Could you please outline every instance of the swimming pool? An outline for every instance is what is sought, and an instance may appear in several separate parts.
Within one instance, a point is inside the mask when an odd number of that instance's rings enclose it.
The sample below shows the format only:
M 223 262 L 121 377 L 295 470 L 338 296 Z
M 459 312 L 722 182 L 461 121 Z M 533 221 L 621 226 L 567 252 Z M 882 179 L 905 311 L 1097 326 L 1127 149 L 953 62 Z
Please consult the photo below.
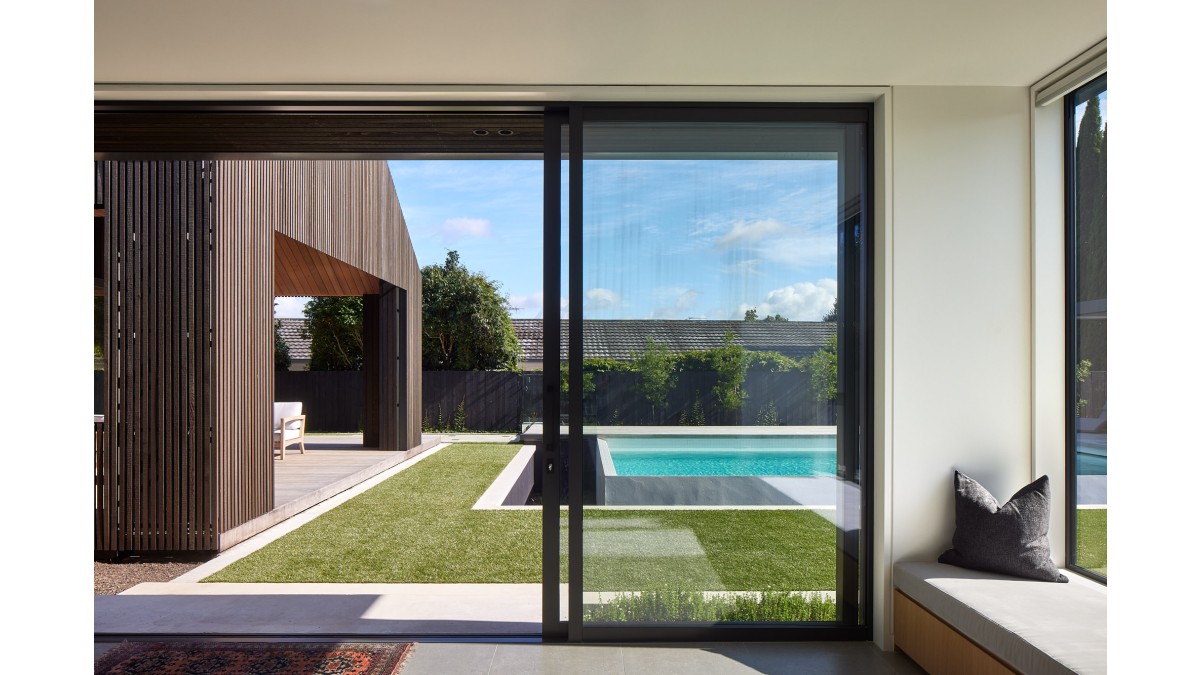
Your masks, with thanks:
M 702 437 L 638 436 L 613 436 L 605 438 L 616 476 L 830 476 L 836 475 L 836 436 L 810 435 L 806 436 L 706 436 Z
M 1077 440 L 1076 453 L 1076 471 L 1078 475 L 1107 475 L 1107 443 L 1106 439 L 1102 441 L 1096 440 Z
M 836 436 L 831 433 L 781 435 L 760 432 L 740 435 L 681 434 L 677 435 L 640 435 L 606 434 L 596 437 L 596 503 L 601 505 L 724 506 L 829 506 L 836 502 L 837 479 Z

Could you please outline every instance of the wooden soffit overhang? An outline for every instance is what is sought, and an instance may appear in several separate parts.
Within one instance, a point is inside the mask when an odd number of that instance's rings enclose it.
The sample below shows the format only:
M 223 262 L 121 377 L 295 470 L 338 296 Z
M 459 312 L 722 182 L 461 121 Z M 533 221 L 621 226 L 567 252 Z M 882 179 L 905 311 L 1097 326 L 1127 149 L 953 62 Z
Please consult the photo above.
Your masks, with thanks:
M 277 231 L 274 234 L 274 295 L 279 296 L 355 296 L 378 293 L 380 286 L 379 279 L 353 266 L 304 244 Z

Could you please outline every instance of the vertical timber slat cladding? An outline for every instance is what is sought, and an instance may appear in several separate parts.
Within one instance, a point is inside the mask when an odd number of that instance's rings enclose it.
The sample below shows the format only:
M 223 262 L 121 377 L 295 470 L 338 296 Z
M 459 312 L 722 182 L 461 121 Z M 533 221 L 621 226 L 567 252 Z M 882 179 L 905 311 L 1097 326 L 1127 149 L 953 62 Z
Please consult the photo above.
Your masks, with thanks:
M 218 551 L 238 542 L 229 533 L 273 508 L 273 459 L 270 416 L 274 393 L 272 303 L 282 279 L 301 295 L 367 295 L 378 309 L 378 411 L 381 448 L 403 450 L 420 445 L 420 273 L 385 161 L 203 161 L 107 161 L 97 167 L 103 223 L 102 251 L 106 330 L 105 424 L 97 427 L 96 550 L 112 553 L 171 551 Z
M 98 507 L 103 513 L 96 535 L 96 549 L 107 553 L 164 551 L 215 550 L 216 527 L 204 508 L 192 495 L 207 488 L 192 481 L 191 468 L 212 463 L 208 445 L 196 440 L 194 430 L 208 427 L 207 407 L 190 403 L 208 394 L 194 377 L 196 361 L 206 361 L 205 346 L 197 344 L 207 325 L 203 297 L 192 291 L 208 271 L 195 263 L 203 243 L 190 236 L 204 215 L 193 206 L 204 199 L 207 191 L 194 162 L 107 162 L 102 166 L 105 212 L 105 331 L 106 385 L 105 423 L 98 426 L 105 452 Z
M 274 195 L 266 178 L 246 169 L 251 162 L 216 162 L 214 184 L 214 257 L 218 282 L 214 327 L 214 356 L 221 376 L 213 383 L 215 388 L 218 471 L 218 526 L 222 533 L 269 511 L 273 505 L 271 430 L 271 403 L 273 396 L 273 332 L 271 320 L 273 308 L 273 206 L 269 200 L 246 202 L 245 194 Z
M 240 190 L 235 200 L 244 207 L 269 211 L 276 235 L 277 266 L 288 266 L 274 271 L 275 295 L 367 295 L 381 293 L 380 286 L 401 288 L 407 298 L 420 298 L 420 271 L 389 170 L 385 161 L 284 160 L 274 161 L 217 162 L 224 169 L 240 172 L 243 178 L 229 181 L 227 187 Z M 380 364 L 387 370 L 398 362 L 402 370 L 394 377 L 381 373 L 380 387 L 404 387 L 390 402 L 381 397 L 380 427 L 392 430 L 380 438 L 380 448 L 406 449 L 420 445 L 420 411 L 407 409 L 394 426 L 384 422 L 394 416 L 395 405 L 420 401 L 420 302 L 405 303 L 401 326 L 406 335 L 388 332 L 388 340 L 380 333 Z M 384 309 L 381 294 L 381 331 L 392 331 Z M 247 190 L 249 185 L 261 185 L 261 192 Z

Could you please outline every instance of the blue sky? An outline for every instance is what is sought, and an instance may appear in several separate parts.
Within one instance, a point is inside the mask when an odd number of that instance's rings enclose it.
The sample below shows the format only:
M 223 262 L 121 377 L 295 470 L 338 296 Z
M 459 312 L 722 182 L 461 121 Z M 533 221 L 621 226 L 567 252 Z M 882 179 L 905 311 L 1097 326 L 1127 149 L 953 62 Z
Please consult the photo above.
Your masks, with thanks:
M 756 307 L 761 315 L 780 313 L 793 320 L 818 320 L 831 308 L 836 292 L 836 164 L 829 160 L 590 160 L 585 163 L 585 295 L 584 310 L 586 318 L 685 318 L 740 319 L 748 307 Z M 508 298 L 514 317 L 542 317 L 541 232 L 542 208 L 542 163 L 529 160 L 408 160 L 388 162 L 420 266 L 443 263 L 448 250 L 458 250 L 464 265 L 491 278 Z M 300 316 L 304 299 L 281 299 L 276 316 Z M 566 298 L 555 303 L 565 312 Z

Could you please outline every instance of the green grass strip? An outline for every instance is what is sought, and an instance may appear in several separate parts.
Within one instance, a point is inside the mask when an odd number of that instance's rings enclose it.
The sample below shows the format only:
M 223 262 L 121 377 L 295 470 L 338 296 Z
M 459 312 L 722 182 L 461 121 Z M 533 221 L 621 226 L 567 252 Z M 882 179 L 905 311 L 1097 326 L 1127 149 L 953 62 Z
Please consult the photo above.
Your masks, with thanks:
M 1107 508 L 1076 509 L 1076 526 L 1077 538 L 1076 559 L 1079 566 L 1092 570 L 1107 577 Z
M 518 451 L 518 446 L 502 444 L 457 444 L 442 450 L 205 579 L 210 582 L 297 583 L 541 583 L 541 512 L 537 510 L 470 510 L 474 503 Z M 704 591 L 827 590 L 835 588 L 835 529 L 820 513 L 802 510 L 610 510 L 584 509 L 585 591 L 630 591 L 657 588 Z M 567 513 L 563 512 L 562 544 L 565 552 Z M 566 579 L 566 553 L 560 574 Z

